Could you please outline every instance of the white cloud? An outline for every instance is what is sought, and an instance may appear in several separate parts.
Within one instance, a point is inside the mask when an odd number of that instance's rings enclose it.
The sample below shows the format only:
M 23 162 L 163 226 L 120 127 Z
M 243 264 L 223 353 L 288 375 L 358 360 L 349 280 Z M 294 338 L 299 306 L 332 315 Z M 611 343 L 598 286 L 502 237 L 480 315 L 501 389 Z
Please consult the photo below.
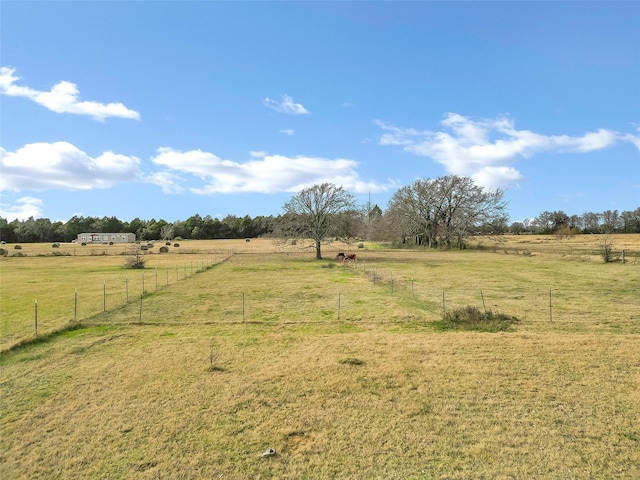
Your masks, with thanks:
M 519 171 L 512 167 L 508 167 L 504 166 L 500 167 L 487 166 L 472 175 L 472 179 L 479 185 L 489 187 L 510 185 L 511 184 L 516 184 L 524 178 Z
M 184 192 L 184 188 L 178 183 L 183 179 L 179 176 L 167 171 L 163 171 L 161 172 L 156 172 L 151 174 L 146 177 L 146 180 L 150 183 L 154 184 L 161 187 L 163 193 L 168 194 L 172 194 Z
M 4 218 L 9 222 L 16 220 L 25 220 L 31 217 L 37 218 L 42 216 L 42 202 L 40 199 L 32 197 L 23 197 L 16 200 L 16 204 L 10 205 L 4 203 L 0 203 L 0 217 Z
M 268 97 L 265 98 L 263 102 L 265 106 L 281 113 L 291 114 L 294 115 L 308 114 L 310 113 L 302 104 L 294 102 L 293 98 L 287 95 L 283 95 L 281 103 Z
M 143 178 L 139 169 L 139 160 L 135 157 L 117 154 L 107 151 L 94 158 L 68 142 L 56 142 L 54 143 L 36 143 L 28 144 L 14 152 L 8 152 L 0 146 L 0 164 L 2 172 L 0 179 L 0 190 L 34 190 L 38 191 L 51 189 L 80 190 L 111 187 L 119 183 L 132 182 Z
M 638 134 L 634 135 L 635 134 L 626 134 L 624 137 L 625 140 L 630 142 L 635 145 L 638 150 L 640 150 L 640 127 L 638 127 L 637 130 Z
M 348 159 L 331 159 L 304 156 L 288 157 L 281 155 L 268 155 L 261 152 L 252 152 L 252 160 L 242 163 L 222 159 L 211 153 L 196 150 L 181 152 L 167 147 L 158 149 L 158 155 L 151 160 L 156 164 L 165 167 L 170 171 L 193 175 L 203 181 L 203 186 L 190 189 L 193 193 L 202 194 L 260 193 L 294 192 L 320 182 L 331 182 L 358 193 L 383 191 L 389 189 L 392 183 L 385 185 L 361 180 L 356 170 L 358 162 Z
M 291 136 L 295 134 L 295 131 L 292 129 L 282 129 L 284 130 L 280 130 L 280 134 L 281 133 Z
M 82 101 L 78 100 L 79 91 L 75 84 L 67 81 L 62 81 L 54 85 L 50 91 L 39 91 L 28 87 L 15 85 L 20 78 L 14 75 L 16 69 L 8 67 L 0 67 L 0 93 L 10 96 L 23 97 L 31 100 L 57 113 L 67 113 L 90 116 L 97 120 L 102 121 L 109 117 L 119 117 L 140 120 L 140 114 L 126 107 L 121 103 L 101 103 L 93 101 Z
M 445 129 L 436 132 L 397 127 L 380 121 L 374 122 L 384 131 L 379 140 L 380 145 L 401 146 L 405 150 L 414 154 L 431 158 L 444 166 L 448 173 L 473 177 L 479 185 L 490 187 L 502 187 L 522 180 L 522 175 L 511 165 L 521 158 L 528 158 L 538 153 L 547 151 L 583 153 L 608 148 L 621 139 L 633 140 L 610 130 L 602 129 L 579 136 L 557 135 L 545 135 L 526 130 L 516 130 L 513 120 L 503 117 L 492 119 L 473 120 L 455 113 L 447 113 L 441 123 Z

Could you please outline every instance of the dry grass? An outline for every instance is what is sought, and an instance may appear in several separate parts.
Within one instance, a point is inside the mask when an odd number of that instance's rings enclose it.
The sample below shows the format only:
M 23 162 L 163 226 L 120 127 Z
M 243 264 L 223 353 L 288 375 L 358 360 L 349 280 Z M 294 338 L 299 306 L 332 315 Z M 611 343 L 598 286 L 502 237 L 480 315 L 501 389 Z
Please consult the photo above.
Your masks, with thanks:
M 357 250 L 360 264 L 344 267 L 315 261 L 306 246 L 253 241 L 237 245 L 247 250 L 222 263 L 149 293 L 144 300 L 143 323 L 138 322 L 139 306 L 132 302 L 85 320 L 80 328 L 2 353 L 2 416 L 0 420 L 0 477 L 5 478 L 496 478 L 638 478 L 640 474 L 640 300 L 638 296 L 638 266 L 590 262 L 540 251 L 530 256 L 485 252 L 395 252 L 368 248 Z M 471 305 L 481 308 L 481 289 L 488 307 L 521 318 L 511 333 L 439 333 L 436 327 L 442 313 L 442 291 L 449 307 Z M 10 263 L 37 260 L 46 264 L 58 258 L 3 258 L 3 304 L 7 285 L 4 267 Z M 98 278 L 114 266 L 101 256 L 89 258 Z M 554 292 L 553 323 L 548 318 L 548 288 Z M 271 446 L 278 453 L 264 458 L 259 455 Z M 193 253 L 176 257 L 207 254 L 195 246 Z M 242 292 L 245 298 L 245 318 L 242 314 Z M 215 368 L 211 368 L 213 339 Z M 17 282 L 27 292 L 30 284 Z M 334 251 L 350 249 L 340 244 Z
M 436 320 L 444 311 L 469 305 L 513 316 L 544 329 L 549 321 L 572 331 L 639 332 L 640 310 L 638 264 L 604 264 L 600 261 L 582 261 L 574 256 L 563 257 L 542 252 L 526 255 L 505 254 L 500 251 L 398 251 L 369 248 L 357 250 L 343 244 L 325 245 L 325 257 L 330 258 L 338 251 L 358 251 L 360 263 L 341 268 L 319 270 L 319 263 L 314 261 L 311 242 L 281 243 L 261 238 L 250 242 L 242 240 L 191 242 L 179 253 L 146 255 L 148 268 L 142 271 L 123 269 L 123 255 L 44 257 L 32 256 L 1 259 L 0 348 L 4 348 L 35 334 L 35 300 L 38 299 L 38 332 L 42 334 L 62 327 L 70 321 L 88 318 L 107 310 L 118 310 L 117 317 L 109 316 L 109 321 L 131 322 L 140 320 L 140 292 L 157 296 L 154 302 L 144 302 L 143 320 L 170 322 L 291 321 L 323 321 L 337 318 L 339 301 L 341 318 L 369 321 L 401 321 Z M 190 297 L 192 301 L 180 310 L 173 308 L 174 295 Z M 205 273 L 205 282 L 181 282 L 197 273 Z M 632 238 L 640 245 L 640 236 L 621 236 L 633 249 Z M 235 253 L 232 263 L 214 266 Z M 216 275 L 206 275 L 213 269 Z
M 26 348 L 5 358 L 2 387 L 4 391 L 1 470 L 6 478 L 106 478 L 110 477 L 171 478 L 636 478 L 640 471 L 640 393 L 638 336 L 511 334 L 393 334 L 371 325 L 351 333 L 330 325 L 320 327 L 238 325 L 221 327 L 114 327 L 108 330 L 78 331 L 53 343 Z M 210 338 L 215 338 L 219 370 L 208 370 Z M 278 453 L 270 459 L 258 456 L 270 446 Z M 342 362 L 344 358 L 359 359 L 363 365 Z

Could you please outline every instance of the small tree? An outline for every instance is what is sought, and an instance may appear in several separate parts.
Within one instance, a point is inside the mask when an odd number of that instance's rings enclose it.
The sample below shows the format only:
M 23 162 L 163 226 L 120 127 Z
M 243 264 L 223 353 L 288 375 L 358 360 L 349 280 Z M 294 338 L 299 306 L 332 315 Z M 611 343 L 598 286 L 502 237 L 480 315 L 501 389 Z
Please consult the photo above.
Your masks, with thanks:
M 124 264 L 125 268 L 134 269 L 144 269 L 146 261 L 142 253 L 144 246 L 146 251 L 146 245 L 135 244 L 129 251 L 129 255 Z
M 321 241 L 329 235 L 339 235 L 344 227 L 344 218 L 341 214 L 355 207 L 355 201 L 353 195 L 339 186 L 329 183 L 323 183 L 302 190 L 291 198 L 283 207 L 286 213 L 285 217 L 287 225 L 285 229 L 290 234 L 295 233 L 301 235 L 306 235 L 312 238 L 315 243 L 316 259 L 322 259 L 321 250 Z
M 599 235 L 597 241 L 598 246 L 600 254 L 603 259 L 604 263 L 609 263 L 613 261 L 613 247 L 614 243 L 612 234 L 606 232 Z

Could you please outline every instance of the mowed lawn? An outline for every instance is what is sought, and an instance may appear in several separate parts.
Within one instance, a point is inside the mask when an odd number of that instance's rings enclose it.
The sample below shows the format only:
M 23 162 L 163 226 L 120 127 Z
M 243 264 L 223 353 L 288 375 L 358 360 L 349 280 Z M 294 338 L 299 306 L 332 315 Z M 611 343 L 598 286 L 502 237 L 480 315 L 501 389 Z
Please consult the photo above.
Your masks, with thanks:
M 585 261 L 581 255 L 541 251 L 517 255 L 511 250 L 450 252 L 358 250 L 358 266 L 313 260 L 313 252 L 304 247 L 264 242 L 240 245 L 226 261 L 205 263 L 200 270 L 145 294 L 141 312 L 139 299 L 82 320 L 79 327 L 3 353 L 0 470 L 2 478 L 604 478 L 640 478 L 640 300 L 637 295 L 640 265 Z M 442 331 L 438 323 L 444 310 L 468 305 L 502 312 L 519 318 L 512 331 L 499 333 Z M 327 245 L 324 256 L 331 257 L 345 245 Z M 8 261 L 39 260 L 28 258 L 2 259 L 3 275 Z M 7 285 L 4 277 L 2 285 L 4 304 Z M 276 455 L 260 456 L 271 447 Z

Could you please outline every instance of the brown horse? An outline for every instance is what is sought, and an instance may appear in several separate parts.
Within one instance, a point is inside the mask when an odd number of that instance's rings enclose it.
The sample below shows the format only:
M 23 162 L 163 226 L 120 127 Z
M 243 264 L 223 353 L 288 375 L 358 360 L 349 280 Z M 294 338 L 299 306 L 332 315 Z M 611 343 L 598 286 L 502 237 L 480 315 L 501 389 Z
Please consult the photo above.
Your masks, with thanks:
M 337 258 L 340 259 L 342 264 L 346 262 L 351 261 L 355 263 L 357 263 L 357 256 L 355 253 L 349 254 L 345 254 L 344 252 L 340 252 L 339 254 L 338 252 Z

